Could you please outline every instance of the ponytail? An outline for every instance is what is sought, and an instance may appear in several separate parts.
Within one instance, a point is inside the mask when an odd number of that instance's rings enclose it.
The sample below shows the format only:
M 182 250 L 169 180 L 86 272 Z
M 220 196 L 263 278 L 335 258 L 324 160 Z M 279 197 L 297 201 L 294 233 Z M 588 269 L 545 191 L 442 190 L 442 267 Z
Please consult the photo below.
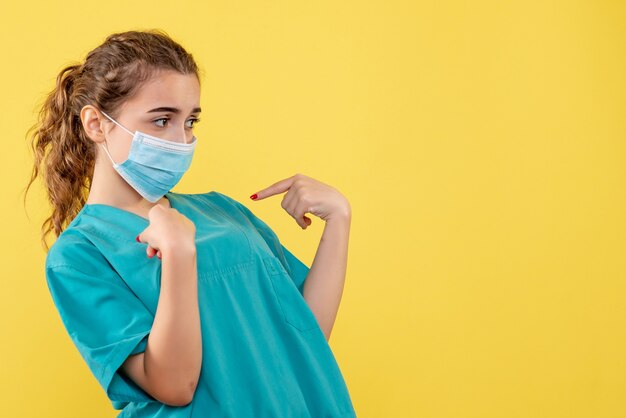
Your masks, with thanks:
M 71 100 L 73 87 L 82 70 L 82 65 L 70 65 L 61 70 L 56 79 L 56 87 L 48 95 L 39 113 L 38 123 L 32 126 L 28 132 L 38 129 L 33 136 L 32 147 L 35 162 L 26 193 L 40 172 L 41 172 L 48 194 L 49 203 L 56 209 L 45 221 L 41 229 L 42 236 L 41 243 L 48 250 L 45 238 L 52 231 L 57 237 L 82 208 L 86 200 L 86 193 L 89 189 L 93 171 L 94 153 L 94 143 L 85 135 L 79 115 L 72 112 Z

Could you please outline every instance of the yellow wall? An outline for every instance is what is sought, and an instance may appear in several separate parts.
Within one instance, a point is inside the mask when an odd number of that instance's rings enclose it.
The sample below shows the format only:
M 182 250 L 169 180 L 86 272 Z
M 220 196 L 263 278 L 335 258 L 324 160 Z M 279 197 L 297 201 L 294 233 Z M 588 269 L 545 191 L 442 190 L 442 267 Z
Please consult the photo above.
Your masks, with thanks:
M 200 143 L 191 170 L 174 190 L 180 192 L 222 191 L 245 203 L 273 227 L 286 245 L 310 264 L 324 225 L 318 217 L 304 232 L 280 206 L 280 196 L 253 203 L 248 195 L 298 171 L 338 188 L 351 202 L 353 215 L 348 274 L 341 307 L 330 342 L 348 384 L 359 417 L 489 418 L 626 417 L 626 163 L 626 3 L 619 1 L 386 1 L 98 2 L 4 2 L 0 11 L 2 148 L 0 166 L 4 187 L 0 323 L 2 327 L 0 397 L 4 417 L 112 417 L 117 415 L 63 329 L 46 288 L 38 230 L 48 211 L 42 184 L 37 183 L 23 208 L 21 196 L 33 163 L 24 135 L 60 69 L 100 44 L 109 33 L 130 29 L 163 28 L 191 52 L 205 72 L 201 103 L 203 114 L 196 131 Z

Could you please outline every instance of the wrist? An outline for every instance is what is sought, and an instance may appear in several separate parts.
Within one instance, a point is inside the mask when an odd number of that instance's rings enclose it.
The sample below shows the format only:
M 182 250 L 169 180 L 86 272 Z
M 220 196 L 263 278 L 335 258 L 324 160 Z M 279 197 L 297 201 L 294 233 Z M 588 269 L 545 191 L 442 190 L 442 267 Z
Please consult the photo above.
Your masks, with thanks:
M 348 212 L 344 214 L 337 214 L 331 218 L 326 221 L 326 226 L 335 226 L 335 225 L 340 228 L 349 228 L 351 223 L 351 216 Z
M 186 241 L 170 241 L 160 249 L 162 254 L 169 257 L 174 256 L 196 256 L 196 246 L 194 241 L 184 240 Z
M 348 225 L 351 221 L 351 209 L 348 207 L 344 209 L 339 211 L 339 210 L 332 214 L 334 215 L 328 219 L 327 223 L 333 222 L 331 223 L 348 223 Z

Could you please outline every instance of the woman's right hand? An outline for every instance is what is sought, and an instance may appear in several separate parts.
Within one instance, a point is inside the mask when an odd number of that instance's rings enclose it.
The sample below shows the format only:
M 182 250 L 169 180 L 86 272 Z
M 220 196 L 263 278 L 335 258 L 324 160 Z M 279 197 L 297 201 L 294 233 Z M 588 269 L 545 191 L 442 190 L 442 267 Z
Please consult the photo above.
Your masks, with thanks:
M 174 249 L 194 248 L 195 244 L 195 224 L 189 219 L 175 209 L 170 207 L 168 208 L 156 203 L 148 212 L 149 226 L 142 231 L 137 237 L 138 242 L 148 243 L 146 251 L 148 257 L 152 258 L 155 254 L 160 258 Z

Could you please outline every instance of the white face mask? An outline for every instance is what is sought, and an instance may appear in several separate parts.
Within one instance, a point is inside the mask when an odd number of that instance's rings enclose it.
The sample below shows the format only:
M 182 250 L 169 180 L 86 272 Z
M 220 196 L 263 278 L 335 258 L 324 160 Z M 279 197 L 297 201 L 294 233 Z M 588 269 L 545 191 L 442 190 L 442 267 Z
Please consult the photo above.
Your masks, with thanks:
M 112 163 L 114 168 L 126 181 L 132 187 L 146 199 L 152 203 L 156 202 L 175 186 L 190 167 L 197 142 L 197 138 L 194 135 L 190 143 L 175 142 L 155 137 L 139 131 L 131 132 L 108 115 L 101 112 L 108 118 L 127 132 L 133 137 L 129 154 L 126 160 L 120 163 L 115 163 L 106 147 L 103 147 Z

